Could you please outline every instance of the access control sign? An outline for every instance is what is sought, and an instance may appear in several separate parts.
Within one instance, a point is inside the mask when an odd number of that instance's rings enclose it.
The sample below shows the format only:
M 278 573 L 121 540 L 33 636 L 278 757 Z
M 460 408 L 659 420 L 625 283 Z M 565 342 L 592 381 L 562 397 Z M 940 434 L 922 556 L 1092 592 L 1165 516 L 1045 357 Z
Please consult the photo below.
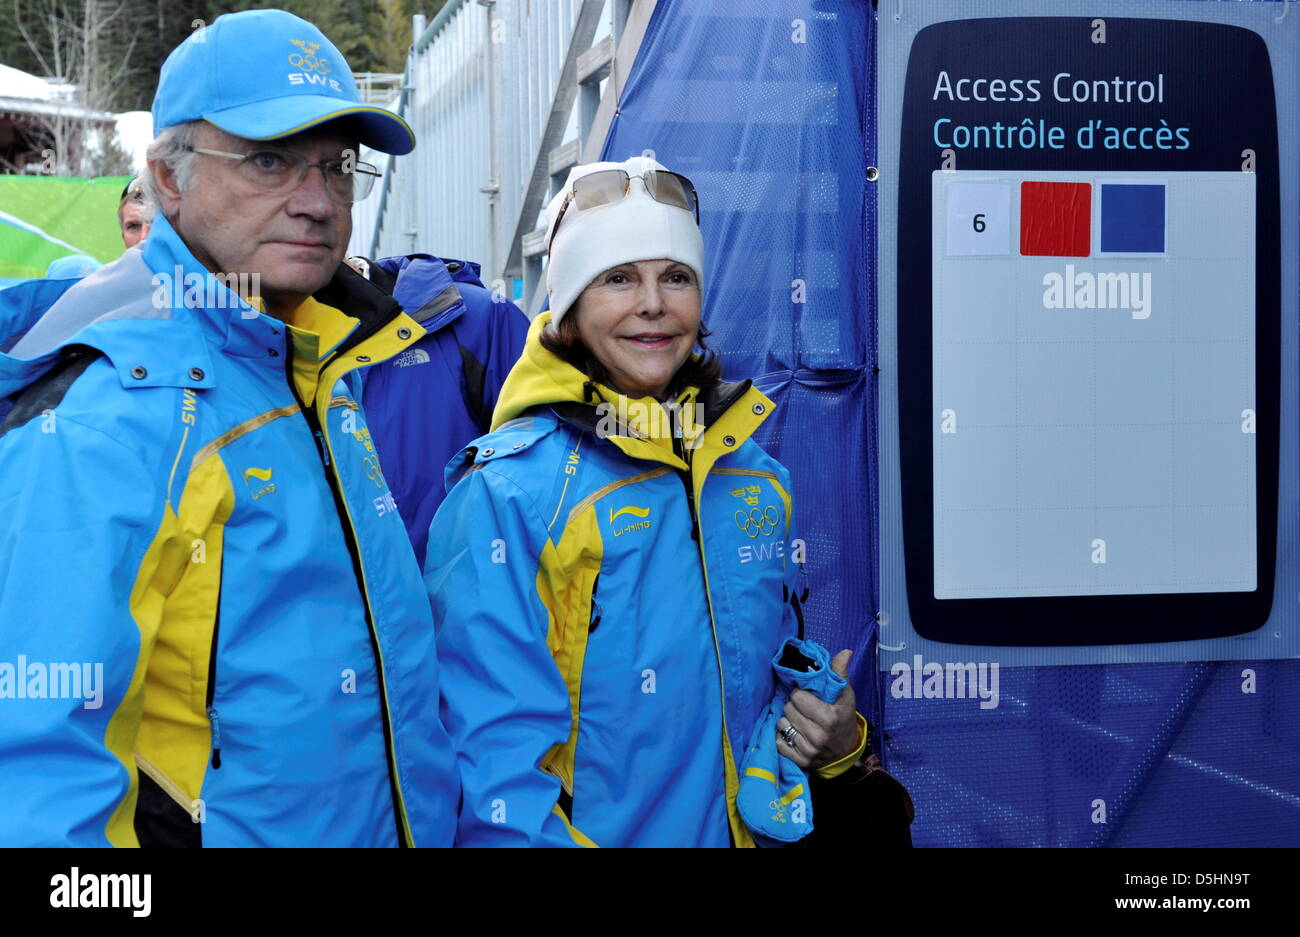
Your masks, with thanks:
M 1026 648 L 1025 663 L 1293 656 L 1297 648 L 1297 250 L 1296 51 L 1300 22 L 1281 23 L 1282 5 L 1111 2 L 1077 16 L 1042 16 L 1044 3 L 981 3 L 982 18 L 953 19 L 953 4 L 907 2 L 880 6 L 881 244 L 882 644 L 916 650 L 920 642 Z

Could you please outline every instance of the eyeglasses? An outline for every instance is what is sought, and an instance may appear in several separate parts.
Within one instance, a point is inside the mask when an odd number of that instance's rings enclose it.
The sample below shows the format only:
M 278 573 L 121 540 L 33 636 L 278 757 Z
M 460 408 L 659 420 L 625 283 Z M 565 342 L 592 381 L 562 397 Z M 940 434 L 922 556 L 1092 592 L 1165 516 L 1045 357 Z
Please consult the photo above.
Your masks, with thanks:
M 685 177 L 667 170 L 647 170 L 643 175 L 633 176 L 623 170 L 601 170 L 578 178 L 574 182 L 557 215 L 547 247 L 549 253 L 562 219 L 570 204 L 575 204 L 582 211 L 619 202 L 628 195 L 632 178 L 641 178 L 648 194 L 658 202 L 692 212 L 697 226 L 699 222 L 699 206 L 697 193 L 692 183 Z
M 242 177 L 270 194 L 286 194 L 302 184 L 312 168 L 320 168 L 331 198 L 342 204 L 349 204 L 367 197 L 380 173 L 377 167 L 369 163 L 340 159 L 312 162 L 300 154 L 285 150 L 262 150 L 244 154 L 187 146 L 186 151 L 231 160 Z

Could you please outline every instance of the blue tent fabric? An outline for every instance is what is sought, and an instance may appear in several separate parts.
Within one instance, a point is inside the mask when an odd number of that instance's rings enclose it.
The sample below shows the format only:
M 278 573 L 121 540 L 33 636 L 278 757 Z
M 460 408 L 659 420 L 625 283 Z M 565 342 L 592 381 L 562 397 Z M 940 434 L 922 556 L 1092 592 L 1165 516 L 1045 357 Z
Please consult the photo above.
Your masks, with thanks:
M 780 405 L 758 440 L 791 470 L 813 592 L 807 605 L 808 636 L 832 649 L 856 649 L 851 675 L 863 711 L 884 731 L 883 759 L 912 792 L 918 811 L 912 834 L 916 845 L 991 846 L 1300 846 L 1300 661 L 1002 668 L 998 709 L 982 709 L 970 700 L 894 699 L 875 661 L 875 616 L 878 605 L 875 193 L 865 170 L 875 163 L 875 14 L 866 0 L 660 0 L 621 99 L 602 157 L 621 160 L 650 149 L 665 166 L 691 177 L 700 192 L 706 249 L 705 320 L 730 378 L 750 377 Z
M 750 378 L 779 405 L 756 438 L 795 474 L 795 509 L 806 540 L 811 593 L 806 607 L 808 636 L 831 649 L 854 648 L 851 676 L 857 693 L 870 703 L 874 681 L 875 547 L 873 525 L 875 436 L 873 279 L 865 236 L 875 206 L 863 181 L 869 158 L 868 86 L 873 24 L 865 3 L 660 2 L 625 89 L 601 158 L 621 160 L 651 148 L 661 163 L 691 178 L 701 197 L 701 222 L 706 244 L 704 318 L 729 379 Z

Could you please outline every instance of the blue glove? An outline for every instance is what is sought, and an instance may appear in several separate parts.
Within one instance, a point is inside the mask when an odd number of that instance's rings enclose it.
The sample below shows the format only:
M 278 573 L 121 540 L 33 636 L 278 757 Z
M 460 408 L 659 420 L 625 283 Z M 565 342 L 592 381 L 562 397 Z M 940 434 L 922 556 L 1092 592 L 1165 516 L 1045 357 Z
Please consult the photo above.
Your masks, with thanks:
M 778 754 L 777 724 L 793 689 L 801 688 L 812 692 L 825 702 L 833 704 L 847 684 L 845 679 L 830 669 L 830 653 L 817 642 L 788 638 L 773 658 L 772 665 L 778 685 L 774 698 L 756 726 L 742 765 L 737 805 L 740 814 L 760 845 L 773 846 L 798 840 L 813 830 L 812 804 L 806 774 L 794 761 Z

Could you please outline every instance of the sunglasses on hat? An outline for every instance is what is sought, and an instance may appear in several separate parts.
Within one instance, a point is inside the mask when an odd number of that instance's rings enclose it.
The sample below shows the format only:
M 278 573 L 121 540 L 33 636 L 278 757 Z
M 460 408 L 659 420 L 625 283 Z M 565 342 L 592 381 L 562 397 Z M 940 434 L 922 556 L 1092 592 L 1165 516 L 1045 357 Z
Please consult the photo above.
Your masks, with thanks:
M 119 201 L 120 203 L 125 201 L 129 198 L 139 201 L 144 201 L 143 183 L 139 176 L 131 178 L 123 189 Z
M 583 211 L 619 202 L 628 195 L 632 178 L 641 178 L 648 194 L 658 202 L 692 212 L 697 226 L 699 222 L 699 206 L 697 193 L 692 183 L 685 177 L 667 170 L 648 170 L 643 174 L 634 176 L 621 169 L 600 170 L 580 177 L 574 181 L 559 210 L 547 247 L 548 255 L 568 206 L 575 203 Z

